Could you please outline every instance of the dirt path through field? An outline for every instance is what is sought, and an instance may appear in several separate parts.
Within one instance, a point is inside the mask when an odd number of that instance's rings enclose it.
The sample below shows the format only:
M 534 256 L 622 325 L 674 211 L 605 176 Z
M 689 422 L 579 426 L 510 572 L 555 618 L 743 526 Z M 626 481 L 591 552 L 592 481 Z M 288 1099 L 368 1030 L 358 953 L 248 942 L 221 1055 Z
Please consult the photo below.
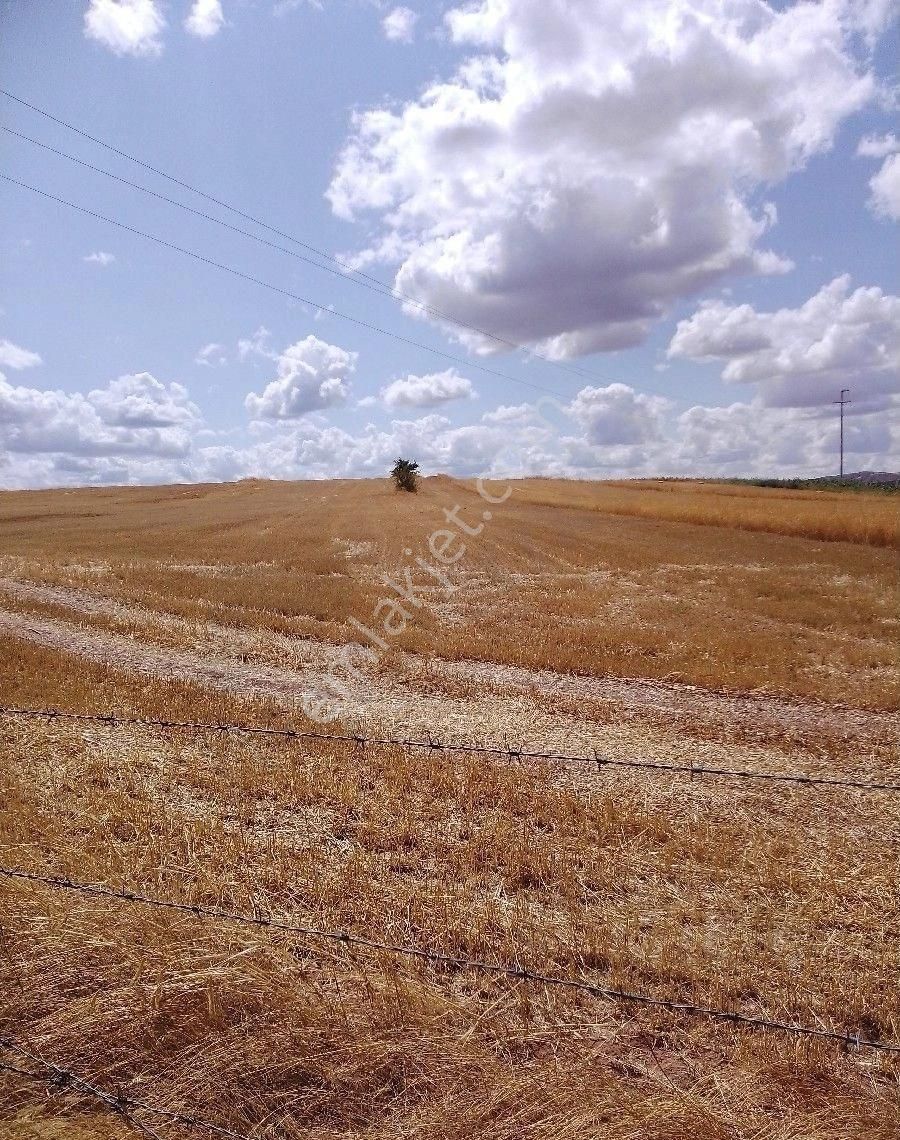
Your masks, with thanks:
M 660 682 L 571 676 L 472 661 L 450 662 L 405 654 L 400 659 L 402 675 L 392 676 L 356 649 L 348 653 L 355 670 L 346 671 L 347 646 L 265 633 L 265 642 L 258 631 L 189 621 L 84 591 L 0 577 L 0 593 L 20 603 L 42 603 L 64 608 L 79 622 L 0 608 L 0 629 L 9 635 L 138 674 L 177 679 L 245 697 L 270 699 L 290 710 L 301 708 L 304 693 L 322 691 L 322 678 L 331 671 L 341 679 L 343 697 L 335 705 L 343 724 L 399 736 L 430 734 L 451 741 L 504 741 L 553 750 L 623 752 L 755 766 L 784 767 L 792 758 L 771 745 L 772 737 L 828 732 L 847 746 L 847 768 L 865 770 L 865 744 L 874 737 L 900 740 L 900 719 L 894 715 L 758 696 L 746 697 Z M 187 648 L 159 644 L 145 637 L 128 636 L 83 622 L 90 617 L 108 618 L 189 635 Z M 260 649 L 268 647 L 275 656 L 273 663 L 259 660 Z

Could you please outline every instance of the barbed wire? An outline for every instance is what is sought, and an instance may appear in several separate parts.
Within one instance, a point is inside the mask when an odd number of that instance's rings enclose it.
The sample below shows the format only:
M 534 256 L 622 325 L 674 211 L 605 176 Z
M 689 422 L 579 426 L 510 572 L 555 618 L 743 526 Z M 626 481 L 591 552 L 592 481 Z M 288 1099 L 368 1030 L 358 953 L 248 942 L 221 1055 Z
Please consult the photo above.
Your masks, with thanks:
M 249 915 L 221 908 L 154 898 L 141 893 L 73 880 L 69 877 L 45 875 L 20 869 L 0 866 L 0 876 L 36 883 L 59 889 L 162 909 L 259 928 L 269 928 L 306 938 L 318 939 L 373 951 L 409 957 L 444 967 L 502 976 L 522 981 L 566 988 L 615 1003 L 639 1005 L 761 1029 L 835 1041 L 849 1047 L 866 1048 L 900 1054 L 900 1044 L 885 1043 L 838 1031 L 766 1018 L 673 999 L 659 998 L 645 993 L 603 986 L 581 979 L 546 974 L 517 963 L 513 965 L 459 957 L 438 950 L 388 942 L 344 931 L 329 930 L 299 925 L 265 916 Z
M 592 756 L 526 749 L 521 747 L 444 742 L 436 738 L 424 740 L 342 734 L 222 722 L 183 721 L 149 717 L 145 718 L 123 716 L 118 714 L 95 714 L 0 705 L 0 716 L 48 719 L 64 719 L 125 726 L 256 735 L 297 740 L 312 740 L 356 746 L 392 746 L 441 753 L 465 753 L 496 756 L 514 761 L 534 760 L 591 766 L 599 770 L 606 768 L 636 769 L 685 775 L 792 783 L 800 785 L 900 793 L 900 783 L 874 782 L 835 777 L 814 776 L 803 773 L 782 773 L 691 764 L 678 764 L 662 761 L 613 758 L 595 752 Z
M 243 1134 L 192 1115 L 158 1107 L 139 1098 L 126 1096 L 121 1090 L 112 1093 L 77 1075 L 67 1068 L 46 1060 L 38 1054 L 7 1038 L 0 1036 L 0 1048 L 8 1050 L 34 1063 L 42 1065 L 49 1071 L 45 1074 L 35 1073 L 0 1059 L 0 1068 L 28 1078 L 50 1084 L 62 1091 L 75 1091 L 85 1093 L 98 1099 L 114 1111 L 126 1117 L 130 1122 L 156 1140 L 161 1140 L 159 1134 L 147 1124 L 133 1116 L 130 1110 L 140 1110 L 183 1125 L 189 1129 L 199 1128 L 232 1140 L 251 1140 Z
M 83 1081 L 67 1071 L 48 1065 L 50 1069 L 55 1070 L 52 1075 L 35 1073 L 4 1061 L 0 1059 L 0 1070 L 54 1086 L 61 1091 L 67 1091 L 66 1085 L 74 1084 L 77 1091 L 86 1092 L 98 1097 L 122 1116 L 135 1128 L 153 1140 L 162 1140 L 160 1134 L 153 1128 L 129 1113 L 127 1101 L 118 1097 L 113 1097 Z M 16 1048 L 13 1043 L 0 1039 L 0 1048 Z M 30 1055 L 19 1049 L 25 1055 Z

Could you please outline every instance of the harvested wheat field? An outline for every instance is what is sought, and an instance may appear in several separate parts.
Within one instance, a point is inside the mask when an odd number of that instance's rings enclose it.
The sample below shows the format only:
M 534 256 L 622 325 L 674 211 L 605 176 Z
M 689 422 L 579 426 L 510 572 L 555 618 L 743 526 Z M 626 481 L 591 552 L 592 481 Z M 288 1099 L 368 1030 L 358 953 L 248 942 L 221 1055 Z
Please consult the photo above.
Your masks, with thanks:
M 213 1136 L 326 1140 L 589 1139 L 889 1140 L 900 1133 L 900 663 L 898 653 L 900 517 L 895 496 L 668 482 L 600 484 L 534 480 L 486 485 L 437 476 L 406 496 L 375 480 L 0 493 L 0 932 L 0 1140 Z M 220 725 L 287 730 L 247 734 Z M 23 715 L 52 708 L 80 717 Z

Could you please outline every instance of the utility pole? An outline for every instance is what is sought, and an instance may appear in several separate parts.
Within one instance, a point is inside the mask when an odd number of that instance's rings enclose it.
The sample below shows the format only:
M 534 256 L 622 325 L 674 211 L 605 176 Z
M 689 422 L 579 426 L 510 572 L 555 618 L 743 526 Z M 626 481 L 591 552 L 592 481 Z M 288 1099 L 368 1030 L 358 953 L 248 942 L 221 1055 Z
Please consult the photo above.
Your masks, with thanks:
M 849 399 L 845 399 L 845 395 L 849 394 L 850 389 L 841 389 L 839 400 L 832 402 L 839 405 L 840 409 L 840 479 L 843 480 L 844 474 L 844 406 L 853 403 Z

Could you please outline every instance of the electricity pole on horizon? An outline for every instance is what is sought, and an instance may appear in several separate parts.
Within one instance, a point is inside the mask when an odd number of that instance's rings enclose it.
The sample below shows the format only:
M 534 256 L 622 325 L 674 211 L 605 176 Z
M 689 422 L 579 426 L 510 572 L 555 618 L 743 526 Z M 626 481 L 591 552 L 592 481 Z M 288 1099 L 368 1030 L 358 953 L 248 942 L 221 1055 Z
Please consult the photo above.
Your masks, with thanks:
M 840 391 L 840 399 L 832 402 L 839 405 L 840 409 L 840 478 L 842 481 L 844 474 L 844 406 L 853 403 L 849 399 L 845 399 L 845 394 L 849 394 L 850 390 L 848 387 Z

